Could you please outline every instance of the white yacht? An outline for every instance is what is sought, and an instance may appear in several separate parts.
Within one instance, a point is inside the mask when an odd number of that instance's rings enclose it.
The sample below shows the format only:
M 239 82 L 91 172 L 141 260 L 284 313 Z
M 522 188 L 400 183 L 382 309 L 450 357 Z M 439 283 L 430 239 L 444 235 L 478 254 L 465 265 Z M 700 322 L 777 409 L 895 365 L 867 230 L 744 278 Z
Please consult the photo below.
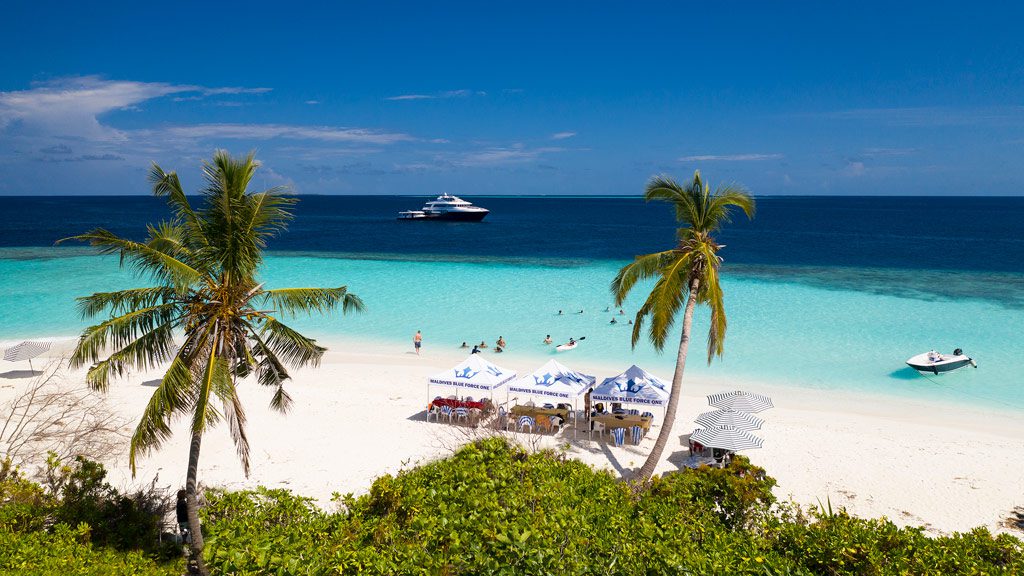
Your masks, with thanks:
M 437 198 L 426 203 L 421 210 L 399 211 L 398 220 L 431 220 L 464 221 L 480 222 L 489 213 L 487 209 L 475 206 L 469 202 L 455 196 L 443 194 Z

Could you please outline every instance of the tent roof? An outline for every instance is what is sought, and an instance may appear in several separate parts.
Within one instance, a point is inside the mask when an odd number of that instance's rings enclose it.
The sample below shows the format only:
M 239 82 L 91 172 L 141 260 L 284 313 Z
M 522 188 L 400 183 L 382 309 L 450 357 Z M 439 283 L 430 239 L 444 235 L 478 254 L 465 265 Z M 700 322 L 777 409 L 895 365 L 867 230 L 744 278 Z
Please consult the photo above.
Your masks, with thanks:
M 594 376 L 581 373 L 571 369 L 552 359 L 529 375 L 522 377 L 509 385 L 509 391 L 534 395 L 558 398 L 574 398 L 585 393 L 596 380 Z
M 594 389 L 591 395 L 592 401 L 602 401 L 661 406 L 668 400 L 670 385 L 634 364 L 621 374 L 606 379 Z
M 485 390 L 492 390 L 501 386 L 515 378 L 516 374 L 514 371 L 502 368 L 482 358 L 477 354 L 471 354 L 469 357 L 450 369 L 441 372 L 428 379 L 431 384 Z

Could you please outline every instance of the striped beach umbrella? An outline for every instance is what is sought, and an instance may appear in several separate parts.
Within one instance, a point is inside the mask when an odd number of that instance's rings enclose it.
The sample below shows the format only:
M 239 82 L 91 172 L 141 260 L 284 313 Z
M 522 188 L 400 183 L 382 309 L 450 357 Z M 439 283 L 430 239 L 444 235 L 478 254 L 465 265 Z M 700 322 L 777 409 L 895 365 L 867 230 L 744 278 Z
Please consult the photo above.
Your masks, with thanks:
M 742 391 L 731 391 L 712 394 L 707 397 L 711 406 L 725 410 L 731 410 L 751 413 L 755 412 L 759 412 L 773 407 L 771 399 L 766 396 Z
M 695 430 L 690 437 L 691 441 L 697 442 L 706 447 L 721 449 L 733 452 L 762 447 L 763 440 L 746 431 L 739 430 L 731 426 L 720 426 L 722 427 Z
M 722 426 L 731 426 L 739 430 L 756 430 L 761 428 L 763 420 L 746 412 L 742 412 L 733 410 L 716 410 L 701 414 L 695 421 L 697 424 L 706 429 L 716 428 Z
M 30 368 L 34 371 L 34 367 L 32 367 L 31 360 L 36 357 L 47 351 L 51 348 L 52 342 L 46 341 L 24 341 L 16 345 L 8 348 L 4 352 L 3 360 L 15 362 L 28 360 L 30 364 Z

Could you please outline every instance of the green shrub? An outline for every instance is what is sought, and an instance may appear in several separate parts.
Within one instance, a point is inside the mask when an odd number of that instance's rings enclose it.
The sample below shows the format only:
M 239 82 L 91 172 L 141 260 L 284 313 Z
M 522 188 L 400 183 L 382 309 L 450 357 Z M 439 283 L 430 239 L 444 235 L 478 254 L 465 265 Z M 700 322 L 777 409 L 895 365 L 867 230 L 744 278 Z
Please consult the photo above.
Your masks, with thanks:
M 16 574 L 20 576 L 178 576 L 183 573 L 184 565 L 181 561 L 159 564 L 143 553 L 136 551 L 126 552 L 94 547 L 89 542 L 89 527 L 83 524 L 74 529 L 60 523 L 50 532 L 45 531 L 19 532 L 11 530 L 9 526 L 0 525 L 0 574 Z
M 215 573 L 227 575 L 400 574 L 998 574 L 1024 573 L 1024 554 L 1019 540 L 1008 536 L 993 537 L 984 530 L 940 538 L 927 538 L 920 530 L 899 528 L 885 520 L 862 520 L 840 513 L 807 516 L 773 506 L 772 479 L 740 457 L 727 469 L 700 468 L 666 476 L 638 494 L 611 475 L 551 452 L 529 454 L 497 438 L 462 447 L 453 457 L 379 479 L 365 496 L 340 498 L 343 512 L 321 512 L 308 500 L 280 490 L 208 494 L 210 503 L 203 511 L 208 563 Z

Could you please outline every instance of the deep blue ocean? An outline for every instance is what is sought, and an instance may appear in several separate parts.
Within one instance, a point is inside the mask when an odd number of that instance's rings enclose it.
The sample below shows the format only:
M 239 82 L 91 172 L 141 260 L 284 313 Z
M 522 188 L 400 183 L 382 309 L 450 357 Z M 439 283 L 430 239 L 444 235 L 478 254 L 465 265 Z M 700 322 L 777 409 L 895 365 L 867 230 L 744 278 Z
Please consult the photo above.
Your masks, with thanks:
M 758 199 L 757 217 L 749 223 L 741 213 L 720 234 L 729 329 L 725 356 L 710 366 L 698 359 L 686 368 L 693 377 L 906 395 L 1024 411 L 1024 379 L 1018 365 L 1024 351 L 1024 198 L 779 197 Z M 509 343 L 508 354 L 542 359 L 553 352 L 540 341 L 549 333 L 557 342 L 586 335 L 585 344 L 559 360 L 624 368 L 633 362 L 669 375 L 674 354 L 659 354 L 644 343 L 632 350 L 627 320 L 640 303 L 643 287 L 626 303 L 623 317 L 610 308 L 609 283 L 619 267 L 635 255 L 671 248 L 675 229 L 670 207 L 636 198 L 545 197 L 540 198 L 464 197 L 492 211 L 483 223 L 397 222 L 397 211 L 420 208 L 425 197 L 304 196 L 288 232 L 273 241 L 262 277 L 270 287 L 347 285 L 368 304 L 365 314 L 293 320 L 296 326 L 323 340 L 351 338 L 404 347 L 414 331 L 422 328 L 427 346 L 455 350 L 461 342 L 493 341 L 501 334 Z M 52 244 L 58 239 L 101 226 L 128 237 L 142 238 L 146 224 L 169 216 L 163 200 L 149 197 L 0 197 L 0 341 L 49 336 L 76 336 L 87 323 L 75 311 L 75 296 L 138 285 L 144 281 L 118 269 L 116 257 L 95 257 L 88 248 Z M 907 357 L 932 348 L 948 352 L 959 346 L 977 359 L 979 367 L 927 380 L 903 365 Z M 702 347 L 706 321 L 698 311 L 696 346 Z

